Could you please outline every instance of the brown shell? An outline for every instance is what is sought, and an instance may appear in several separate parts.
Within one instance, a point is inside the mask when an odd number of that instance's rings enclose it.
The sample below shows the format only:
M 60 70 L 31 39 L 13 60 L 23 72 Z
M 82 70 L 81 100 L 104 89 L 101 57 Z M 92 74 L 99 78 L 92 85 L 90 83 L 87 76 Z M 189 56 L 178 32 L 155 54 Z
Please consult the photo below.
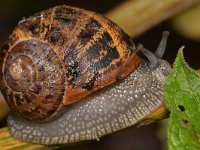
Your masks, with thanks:
M 25 116 L 30 115 L 33 120 L 40 121 L 50 116 L 54 116 L 58 111 L 62 109 L 63 105 L 67 105 L 83 98 L 93 92 L 107 86 L 128 75 L 139 65 L 141 60 L 135 47 L 128 35 L 125 33 L 115 24 L 101 15 L 83 9 L 62 5 L 64 6 L 58 6 L 36 14 L 19 22 L 13 33 L 3 47 L 1 54 L 4 60 L 1 59 L 2 74 L 3 78 L 1 81 L 3 88 L 2 90 L 9 104 L 17 113 L 21 113 Z M 25 69 L 21 74 L 20 69 Z M 20 64 L 21 68 L 15 67 Z M 38 116 L 41 111 L 43 115 Z M 16 75 L 8 75 L 11 73 Z M 22 59 L 24 62 L 20 63 Z M 22 110 L 15 110 L 20 108 Z M 24 78 L 19 80 L 19 78 Z

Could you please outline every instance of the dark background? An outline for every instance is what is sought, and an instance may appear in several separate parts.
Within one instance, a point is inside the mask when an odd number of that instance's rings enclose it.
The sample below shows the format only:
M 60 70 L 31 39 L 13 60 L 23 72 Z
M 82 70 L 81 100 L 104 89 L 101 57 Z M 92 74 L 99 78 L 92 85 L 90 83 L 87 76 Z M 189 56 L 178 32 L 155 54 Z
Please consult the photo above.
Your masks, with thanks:
M 27 17 L 31 15 L 36 12 L 43 10 L 56 5 L 65 4 L 80 7 L 91 10 L 101 13 L 105 13 L 114 7 L 120 4 L 124 0 L 83 0 L 42 0 L 38 1 L 18 0 L 1 0 L 0 3 L 0 46 L 9 35 L 15 26 L 23 17 Z M 100 142 L 95 141 L 73 145 L 67 146 L 68 149 L 97 150 L 133 150 L 131 149 L 140 150 L 158 150 L 162 149 L 161 141 L 158 135 L 158 132 L 161 127 L 158 123 L 155 123 L 150 125 L 139 128 L 129 128 L 120 132 L 107 136 L 101 139 Z M 164 54 L 164 59 L 168 60 L 172 64 L 176 56 L 178 49 L 183 45 L 185 45 L 184 55 L 186 60 L 192 68 L 196 69 L 200 68 L 200 60 L 196 57 L 200 57 L 200 43 L 185 38 L 176 33 L 170 25 L 169 20 L 167 20 L 137 37 L 133 39 L 135 43 L 142 43 L 148 49 L 154 51 L 156 48 L 160 40 L 162 31 L 167 30 L 171 32 L 167 46 L 167 50 L 165 56 Z M 6 123 L 0 123 L 1 125 Z

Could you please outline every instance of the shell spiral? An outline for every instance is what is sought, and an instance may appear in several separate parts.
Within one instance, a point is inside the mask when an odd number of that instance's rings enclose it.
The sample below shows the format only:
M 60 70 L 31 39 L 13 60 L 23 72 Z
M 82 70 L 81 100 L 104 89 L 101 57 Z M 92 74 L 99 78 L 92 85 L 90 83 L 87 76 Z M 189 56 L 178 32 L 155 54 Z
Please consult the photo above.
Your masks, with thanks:
M 18 25 L 3 47 L 0 53 L 1 56 L 0 63 L 2 69 L 1 74 L 1 86 L 4 97 L 14 112 L 30 120 L 41 121 L 48 121 L 64 111 L 67 105 L 83 98 L 93 92 L 103 87 L 107 86 L 128 75 L 140 64 L 141 60 L 135 47 L 128 35 L 125 33 L 115 24 L 101 15 L 85 10 L 68 6 L 59 6 L 43 11 L 20 21 Z
M 33 120 L 39 121 L 48 120 L 53 117 L 58 110 L 62 108 L 62 98 L 64 94 L 64 82 L 65 84 L 64 71 L 63 66 L 56 53 L 46 44 L 36 40 L 28 40 L 22 41 L 17 44 L 9 51 L 7 56 L 5 59 L 5 64 L 3 67 L 4 76 L 6 83 L 5 93 L 7 94 L 7 100 L 9 104 L 12 109 L 26 118 Z

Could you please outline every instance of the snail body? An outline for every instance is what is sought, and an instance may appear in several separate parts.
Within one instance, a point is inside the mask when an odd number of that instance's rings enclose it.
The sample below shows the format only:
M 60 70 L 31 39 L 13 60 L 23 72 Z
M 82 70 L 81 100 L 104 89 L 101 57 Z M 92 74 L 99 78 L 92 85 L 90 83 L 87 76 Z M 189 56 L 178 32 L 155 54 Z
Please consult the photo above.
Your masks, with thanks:
M 141 46 L 136 47 L 129 36 L 121 29 L 109 20 L 102 16 L 93 12 L 69 6 L 57 6 L 20 21 L 18 25 L 3 47 L 1 53 L 2 58 L 0 62 L 2 70 L 1 90 L 8 104 L 11 108 L 13 112 L 8 118 L 8 126 L 12 135 L 18 139 L 29 142 L 45 144 L 62 144 L 78 142 L 85 140 L 98 139 L 103 136 L 112 133 L 133 125 L 147 116 L 154 110 L 163 104 L 163 93 L 162 91 L 165 77 L 170 71 L 170 65 L 166 61 L 161 59 L 165 49 L 167 38 L 167 34 L 165 33 L 158 48 L 154 54 L 147 50 Z

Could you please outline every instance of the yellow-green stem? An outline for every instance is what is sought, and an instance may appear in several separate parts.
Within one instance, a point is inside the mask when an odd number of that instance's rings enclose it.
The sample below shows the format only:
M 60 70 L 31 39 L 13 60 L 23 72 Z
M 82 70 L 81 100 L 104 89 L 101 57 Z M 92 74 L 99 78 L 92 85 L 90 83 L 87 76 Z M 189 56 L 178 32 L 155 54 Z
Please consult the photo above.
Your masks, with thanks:
M 190 7 L 195 4 L 200 2 L 200 0 L 129 0 L 117 7 L 107 13 L 106 16 L 115 22 L 121 27 L 125 30 L 125 32 L 134 37 L 138 35 L 159 23 L 173 16 L 183 10 Z

